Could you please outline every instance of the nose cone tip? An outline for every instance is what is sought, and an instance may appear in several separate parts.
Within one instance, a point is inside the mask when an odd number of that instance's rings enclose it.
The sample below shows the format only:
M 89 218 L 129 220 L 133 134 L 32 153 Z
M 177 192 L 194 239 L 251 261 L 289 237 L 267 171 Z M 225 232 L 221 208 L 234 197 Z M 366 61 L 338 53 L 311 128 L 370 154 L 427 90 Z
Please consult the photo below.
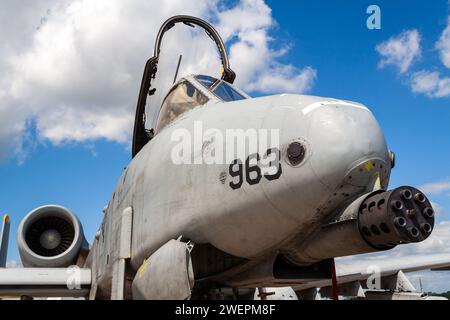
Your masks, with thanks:
M 367 160 L 374 159 L 381 159 L 388 162 L 388 152 L 384 137 L 378 123 L 372 114 L 368 109 L 361 107 L 355 107 L 337 104 L 325 106 L 315 111 L 312 116 L 309 134 L 311 138 L 314 150 L 314 155 L 312 159 L 312 165 L 319 179 L 330 187 L 334 187 L 342 181 L 349 170 L 353 167 Z

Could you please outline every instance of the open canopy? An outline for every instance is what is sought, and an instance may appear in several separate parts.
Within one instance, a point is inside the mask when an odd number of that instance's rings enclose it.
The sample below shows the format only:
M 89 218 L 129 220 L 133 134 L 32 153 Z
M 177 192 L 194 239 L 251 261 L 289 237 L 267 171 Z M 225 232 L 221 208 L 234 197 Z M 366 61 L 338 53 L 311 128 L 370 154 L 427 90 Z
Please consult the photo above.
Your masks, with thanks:
M 176 25 L 181 23 L 190 27 L 198 26 L 205 30 L 206 34 L 213 40 L 219 53 L 222 66 L 222 75 L 220 80 L 215 79 L 214 83 L 218 82 L 218 86 L 210 89 L 218 96 L 229 97 L 226 99 L 233 99 L 238 97 L 239 95 L 234 96 L 233 90 L 230 90 L 226 83 L 231 84 L 234 82 L 235 74 L 230 68 L 228 58 L 224 44 L 219 34 L 210 24 L 203 20 L 195 17 L 187 16 L 174 16 L 166 21 L 160 29 L 156 39 L 154 51 L 154 56 L 147 61 L 144 71 L 136 111 L 133 137 L 132 154 L 133 158 L 153 136 L 152 130 L 147 130 L 145 126 L 145 111 L 147 100 L 147 96 L 153 96 L 158 88 L 152 88 L 152 80 L 155 79 L 158 69 L 158 65 L 160 57 L 161 45 L 164 34 Z M 172 92 L 171 100 L 188 93 L 188 85 L 182 84 L 179 88 L 176 84 L 169 92 L 168 97 Z M 188 103 L 186 102 L 184 108 L 190 105 L 194 105 L 199 102 L 194 98 Z M 160 111 L 162 112 L 167 109 L 164 105 L 167 99 L 167 96 Z M 208 81 L 206 76 L 199 76 L 202 80 L 206 83 Z M 185 95 L 185 100 L 191 99 L 190 95 Z M 171 116 L 167 116 L 167 121 L 171 121 Z M 203 101 L 199 98 L 201 103 Z

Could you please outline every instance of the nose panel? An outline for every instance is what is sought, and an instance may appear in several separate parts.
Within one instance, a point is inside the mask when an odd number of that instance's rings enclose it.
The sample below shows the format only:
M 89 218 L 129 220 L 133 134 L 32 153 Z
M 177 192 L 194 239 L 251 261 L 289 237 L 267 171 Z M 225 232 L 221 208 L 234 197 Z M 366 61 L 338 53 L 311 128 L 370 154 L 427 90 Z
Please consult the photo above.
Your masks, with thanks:
M 329 187 L 333 189 L 343 181 L 349 170 L 368 160 L 377 159 L 388 163 L 388 152 L 383 134 L 376 120 L 370 111 L 362 107 L 356 107 L 336 104 L 324 106 L 314 111 L 311 115 L 309 134 L 314 148 L 314 154 L 311 160 L 311 165 L 315 173 L 320 180 Z

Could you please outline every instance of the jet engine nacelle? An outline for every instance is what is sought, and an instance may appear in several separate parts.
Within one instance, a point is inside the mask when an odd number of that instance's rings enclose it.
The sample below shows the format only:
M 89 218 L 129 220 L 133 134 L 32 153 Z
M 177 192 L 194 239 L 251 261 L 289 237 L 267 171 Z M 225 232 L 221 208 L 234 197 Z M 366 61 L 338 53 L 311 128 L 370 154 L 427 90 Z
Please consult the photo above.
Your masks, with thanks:
M 306 241 L 304 245 L 297 249 L 294 255 L 289 257 L 298 265 L 308 265 L 325 259 L 388 250 L 402 244 L 422 242 L 430 236 L 434 227 L 434 211 L 430 202 L 424 194 L 416 188 L 404 186 L 390 191 L 379 191 L 364 195 L 351 203 L 329 223 L 323 226 L 321 230 Z
M 75 263 L 83 246 L 86 242 L 81 224 L 77 217 L 70 211 L 62 206 L 52 205 L 47 205 L 32 210 L 21 222 L 19 226 L 17 238 L 18 248 L 22 262 L 25 267 L 66 267 Z

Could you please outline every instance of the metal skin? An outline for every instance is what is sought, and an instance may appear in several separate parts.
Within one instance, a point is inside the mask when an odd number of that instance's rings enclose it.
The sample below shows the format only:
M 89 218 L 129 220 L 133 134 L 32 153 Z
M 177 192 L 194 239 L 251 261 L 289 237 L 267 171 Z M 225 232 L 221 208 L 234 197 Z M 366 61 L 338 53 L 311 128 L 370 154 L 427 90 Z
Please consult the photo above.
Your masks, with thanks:
M 386 190 L 391 169 L 388 150 L 381 130 L 372 113 L 364 105 L 340 100 L 300 95 L 281 95 L 224 103 L 201 87 L 192 76 L 188 80 L 211 99 L 206 105 L 198 107 L 181 116 L 161 131 L 137 154 L 121 178 L 108 205 L 100 233 L 91 250 L 92 259 L 96 261 L 98 287 L 107 290 L 113 274 L 112 262 L 119 257 L 113 240 L 116 220 L 124 209 L 133 207 L 133 222 L 131 268 L 136 271 L 147 258 L 165 243 L 182 235 L 196 244 L 207 243 L 230 255 L 256 261 L 279 252 L 292 262 L 300 265 L 313 263 L 305 260 L 296 252 L 308 238 L 330 219 L 330 215 L 345 204 L 374 189 L 377 180 L 381 188 Z M 194 136 L 194 121 L 202 121 L 204 131 L 214 128 L 223 132 L 227 129 L 279 129 L 282 173 L 279 179 L 271 181 L 263 180 L 257 185 L 243 184 L 240 190 L 230 188 L 229 164 L 219 165 L 175 165 L 171 159 L 171 152 L 177 143 L 170 138 L 176 129 L 186 129 Z M 293 142 L 299 142 L 306 148 L 302 162 L 293 166 L 286 151 Z M 194 157 L 202 155 L 203 150 L 193 150 Z M 376 251 L 366 243 L 367 249 L 357 253 Z M 347 252 L 335 252 L 343 255 L 352 254 L 352 248 Z M 330 240 L 336 243 L 345 239 L 339 237 Z M 225 182 L 220 179 L 224 174 L 228 177 Z M 353 237 L 362 237 L 359 233 Z
M 191 295 L 191 291 L 194 284 L 194 277 L 187 244 L 175 240 L 171 240 L 151 256 L 138 270 L 132 285 L 132 295 L 134 300 L 165 300 L 169 299 L 182 300 L 188 299 Z M 175 272 L 166 272 L 169 270 L 175 270 Z
M 131 263 L 137 267 L 152 252 L 170 239 L 182 235 L 198 243 L 210 243 L 219 249 L 233 255 L 250 259 L 264 254 L 274 249 L 289 250 L 289 239 L 310 233 L 313 225 L 319 225 L 333 208 L 332 200 L 336 205 L 367 190 L 374 175 L 378 172 L 385 184 L 389 174 L 388 153 L 381 131 L 372 114 L 365 108 L 341 104 L 336 100 L 335 105 L 318 108 L 305 115 L 302 111 L 309 106 L 325 99 L 313 97 L 287 95 L 261 98 L 229 103 L 218 103 L 212 102 L 191 111 L 160 132 L 142 151 L 131 164 L 126 173 L 126 181 L 121 180 L 115 192 L 116 198 L 108 207 L 108 215 L 130 206 L 134 208 L 133 257 Z M 280 128 L 283 173 L 279 180 L 264 181 L 254 186 L 244 184 L 241 190 L 237 191 L 230 188 L 228 179 L 224 185 L 219 179 L 223 172 L 228 172 L 229 165 L 174 165 L 170 157 L 171 150 L 177 143 L 171 141 L 171 133 L 180 127 L 193 132 L 194 121 L 202 121 L 205 131 L 209 128 L 217 128 L 225 133 L 225 129 Z M 301 165 L 292 167 L 283 152 L 291 142 L 299 140 L 306 144 L 307 156 Z M 355 185 L 345 179 L 353 171 L 370 161 L 383 164 L 384 170 L 377 169 L 361 172 Z M 131 192 L 122 189 L 130 185 Z M 194 155 L 202 151 L 195 150 Z
M 3 269 L 0 273 L 0 297 L 19 298 L 24 296 L 33 297 L 84 297 L 89 294 L 91 279 L 91 273 L 89 269 L 80 269 L 77 271 L 73 270 L 69 271 L 65 268 L 53 268 L 13 268 Z
M 201 287 L 207 291 L 216 285 L 234 288 L 276 287 L 303 284 L 305 290 L 329 278 L 329 260 L 335 257 L 380 250 L 363 235 L 362 223 L 383 223 L 391 213 L 382 208 L 370 219 L 360 218 L 360 212 L 364 201 L 387 189 L 393 162 L 380 127 L 368 108 L 358 103 L 328 98 L 288 94 L 252 98 L 241 92 L 246 99 L 232 102 L 222 101 L 192 76 L 183 78 L 209 99 L 207 103 L 182 114 L 152 137 L 148 136 L 142 118 L 151 79 L 156 74 L 155 57 L 147 62 L 139 97 L 133 143 L 133 159 L 120 178 L 109 202 L 104 211 L 105 215 L 86 260 L 82 259 L 82 247 L 75 263 L 90 275 L 91 287 L 88 299 L 132 299 L 132 287 L 139 292 L 137 298 L 185 298 L 191 285 L 192 272 L 195 280 L 193 298 L 202 297 Z M 225 135 L 227 130 L 279 129 L 279 151 L 280 163 L 277 176 L 265 176 L 257 181 L 249 179 L 250 173 L 237 186 L 230 160 L 223 164 L 176 164 L 171 156 L 181 142 L 173 138 L 180 129 L 195 138 L 199 123 L 204 134 L 210 128 Z M 54 266 L 56 257 L 45 259 L 20 252 L 25 265 Z M 193 159 L 202 160 L 209 151 L 209 143 L 204 143 L 200 135 L 200 144 L 193 144 Z M 429 230 L 412 240 L 403 232 L 397 232 L 391 243 L 421 241 L 430 235 Z M 187 22 L 206 27 L 211 35 L 217 34 L 210 25 L 189 17 L 173 17 L 172 23 Z M 183 279 L 185 286 L 169 283 L 161 296 L 156 289 L 165 286 L 167 279 Z M 425 231 L 425 222 L 409 218 L 406 228 L 418 224 Z M 160 261 L 151 271 L 146 271 L 146 261 Z M 43 239 L 43 247 L 54 247 L 55 239 Z M 225 51 L 220 50 L 225 69 L 229 67 Z M 170 20 L 163 25 L 158 40 L 171 25 Z M 223 80 L 234 79 L 234 73 L 224 71 Z M 71 258 L 58 262 L 58 267 L 75 260 Z M 240 160 L 244 164 L 250 155 L 248 151 Z M 167 261 L 182 261 L 182 267 Z M 342 222 L 351 227 L 336 228 Z M 314 269 L 327 269 L 319 275 Z M 187 248 L 191 256 L 182 257 Z M 26 216 L 21 228 L 29 222 Z M 259 150 L 261 158 L 267 150 Z M 222 143 L 216 141 L 215 147 L 221 147 Z M 214 42 L 222 42 L 217 35 Z M 427 223 L 433 228 L 431 217 Z M 44 237 L 55 233 L 51 230 Z M 397 196 L 397 190 L 390 194 Z M 47 293 L 43 287 L 42 295 Z

